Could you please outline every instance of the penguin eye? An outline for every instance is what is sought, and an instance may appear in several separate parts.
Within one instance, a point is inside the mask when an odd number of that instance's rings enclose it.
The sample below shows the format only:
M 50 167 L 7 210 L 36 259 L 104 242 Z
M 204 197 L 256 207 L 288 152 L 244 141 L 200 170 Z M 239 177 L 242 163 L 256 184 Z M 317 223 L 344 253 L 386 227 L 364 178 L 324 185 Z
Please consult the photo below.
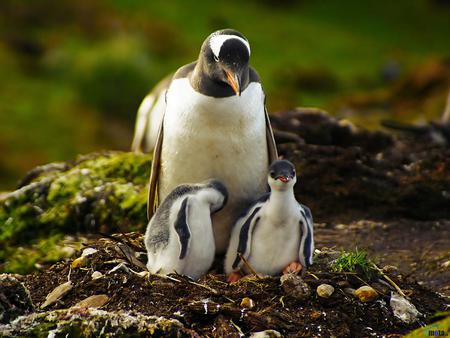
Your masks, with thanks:
M 270 171 L 270 173 L 269 173 L 272 178 L 276 177 L 275 176 L 275 172 L 274 171 Z
M 215 55 L 213 57 L 215 61 L 215 62 L 219 62 L 219 57 Z

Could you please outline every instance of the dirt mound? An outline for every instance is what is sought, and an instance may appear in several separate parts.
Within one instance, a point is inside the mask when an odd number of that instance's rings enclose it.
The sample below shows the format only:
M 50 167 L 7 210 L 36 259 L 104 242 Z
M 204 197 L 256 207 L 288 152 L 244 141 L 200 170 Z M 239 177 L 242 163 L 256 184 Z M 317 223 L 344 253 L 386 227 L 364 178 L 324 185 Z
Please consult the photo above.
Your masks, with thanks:
M 125 237 L 119 235 L 118 240 L 100 239 L 87 244 L 93 253 L 87 257 L 85 263 L 78 267 L 74 262 L 58 263 L 46 271 L 27 276 L 24 281 L 36 306 L 41 306 L 50 292 L 56 287 L 70 280 L 74 286 L 70 291 L 45 309 L 51 311 L 70 308 L 91 295 L 107 295 L 108 301 L 101 309 L 111 313 L 122 311 L 147 316 L 158 316 L 179 321 L 188 330 L 183 333 L 188 335 L 237 336 L 265 330 L 276 330 L 284 336 L 345 336 L 360 337 L 407 332 L 431 320 L 431 315 L 445 309 L 445 300 L 436 294 L 392 272 L 381 274 L 375 271 L 370 277 L 362 272 L 335 271 L 330 267 L 340 253 L 325 249 L 316 255 L 316 262 L 303 277 L 289 276 L 290 280 L 281 285 L 280 278 L 251 276 L 233 284 L 226 283 L 225 275 L 218 273 L 221 265 L 217 264 L 213 271 L 196 282 L 174 273 L 167 278 L 154 275 L 144 275 L 142 267 L 144 261 L 137 261 L 135 257 L 146 258 L 143 254 L 129 255 L 135 250 L 143 250 L 142 237 L 137 234 L 129 234 Z M 394 315 L 390 303 L 391 296 L 397 292 L 395 285 L 410 297 L 412 303 L 421 314 L 418 321 L 407 324 Z M 370 284 L 379 296 L 373 301 L 363 302 L 354 295 L 354 289 Z M 328 299 L 317 296 L 316 289 L 321 284 L 330 284 L 335 290 Z M 303 287 L 299 292 L 298 283 Z

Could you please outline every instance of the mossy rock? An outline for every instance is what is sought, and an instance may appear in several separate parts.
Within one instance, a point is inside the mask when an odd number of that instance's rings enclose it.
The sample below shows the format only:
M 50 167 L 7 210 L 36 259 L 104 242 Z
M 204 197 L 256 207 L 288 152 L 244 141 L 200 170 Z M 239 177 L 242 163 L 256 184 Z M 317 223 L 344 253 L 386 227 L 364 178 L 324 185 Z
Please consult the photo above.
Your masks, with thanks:
M 0 202 L 0 241 L 5 245 L 0 251 L 0 261 L 7 258 L 10 260 L 22 250 L 21 245 L 32 244 L 36 247 L 33 252 L 52 252 L 51 248 L 66 234 L 124 232 L 142 230 L 147 223 L 146 214 L 147 184 L 151 162 L 151 155 L 120 152 L 105 152 L 81 156 L 72 162 L 51 164 L 34 169 L 26 176 L 18 190 L 2 195 Z M 19 267 L 10 268 L 3 266 L 3 270 L 25 272 L 31 269 L 29 261 L 25 268 Z M 62 256 L 54 253 L 51 262 Z
M 21 317 L 9 325 L 0 325 L 0 337 L 4 336 L 33 337 L 46 337 L 50 336 L 55 337 L 114 337 L 199 337 L 194 332 L 186 328 L 177 320 L 139 314 L 132 314 L 124 311 L 110 312 L 102 310 L 86 308 L 75 308 L 73 309 L 57 310 L 40 313 L 34 313 L 30 315 Z

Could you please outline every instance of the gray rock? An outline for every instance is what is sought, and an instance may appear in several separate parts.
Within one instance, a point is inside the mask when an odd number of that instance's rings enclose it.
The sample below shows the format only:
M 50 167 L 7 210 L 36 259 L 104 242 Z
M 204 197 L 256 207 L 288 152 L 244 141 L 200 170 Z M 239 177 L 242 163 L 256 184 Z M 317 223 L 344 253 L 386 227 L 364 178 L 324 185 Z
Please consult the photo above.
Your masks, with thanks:
M 30 313 L 34 308 L 28 289 L 13 276 L 6 274 L 0 274 L 0 323 L 7 323 L 22 315 Z
M 283 289 L 287 295 L 297 299 L 302 300 L 309 298 L 311 294 L 311 289 L 303 280 L 300 276 L 292 274 L 288 274 L 281 276 L 280 281 Z

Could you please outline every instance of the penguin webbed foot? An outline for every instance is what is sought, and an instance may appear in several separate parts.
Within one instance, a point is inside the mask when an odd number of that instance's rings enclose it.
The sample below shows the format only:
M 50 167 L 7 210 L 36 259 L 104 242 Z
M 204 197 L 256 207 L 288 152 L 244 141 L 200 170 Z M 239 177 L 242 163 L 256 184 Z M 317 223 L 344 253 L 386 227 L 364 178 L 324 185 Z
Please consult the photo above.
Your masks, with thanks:
M 289 263 L 283 270 L 283 275 L 291 273 L 292 274 L 298 274 L 303 268 L 303 267 L 300 262 L 296 261 Z
M 227 282 L 232 283 L 236 282 L 242 278 L 243 276 L 243 274 L 239 271 L 232 271 L 227 277 Z

